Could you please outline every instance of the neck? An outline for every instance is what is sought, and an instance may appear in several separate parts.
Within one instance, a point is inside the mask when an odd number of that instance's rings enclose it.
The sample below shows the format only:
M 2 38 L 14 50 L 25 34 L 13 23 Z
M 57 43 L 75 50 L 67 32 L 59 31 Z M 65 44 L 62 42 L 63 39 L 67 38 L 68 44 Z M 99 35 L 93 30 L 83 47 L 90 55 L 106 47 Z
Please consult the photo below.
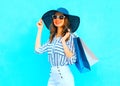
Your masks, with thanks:
M 58 37 L 62 35 L 62 32 L 63 28 L 62 27 L 58 27 L 57 30 L 56 36 Z

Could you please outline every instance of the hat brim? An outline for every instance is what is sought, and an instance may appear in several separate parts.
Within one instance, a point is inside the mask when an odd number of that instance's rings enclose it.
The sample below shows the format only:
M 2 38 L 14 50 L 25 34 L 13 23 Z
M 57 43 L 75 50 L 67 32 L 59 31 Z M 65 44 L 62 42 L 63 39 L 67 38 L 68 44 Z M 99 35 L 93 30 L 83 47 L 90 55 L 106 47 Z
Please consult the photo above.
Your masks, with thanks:
M 62 13 L 65 15 L 67 15 L 68 18 L 70 23 L 70 29 L 72 33 L 74 32 L 78 29 L 80 22 L 80 18 L 77 16 L 66 14 Z M 47 12 L 42 16 L 42 19 L 44 22 L 47 28 L 50 29 L 50 25 L 52 21 L 52 15 L 56 14 L 55 13 L 55 12 L 59 12 L 60 11 L 55 10 L 51 10 Z M 60 12 L 60 13 L 61 13 L 62 12 Z

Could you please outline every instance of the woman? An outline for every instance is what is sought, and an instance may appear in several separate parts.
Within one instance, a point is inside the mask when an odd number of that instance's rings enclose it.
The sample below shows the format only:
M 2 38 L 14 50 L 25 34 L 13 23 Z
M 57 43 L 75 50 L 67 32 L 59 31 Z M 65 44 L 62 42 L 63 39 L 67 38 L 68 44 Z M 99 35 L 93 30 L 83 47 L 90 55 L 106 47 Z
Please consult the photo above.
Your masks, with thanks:
M 76 16 L 70 15 L 69 15 L 68 11 L 64 8 L 59 8 L 56 10 L 51 10 L 45 13 L 37 24 L 38 28 L 38 31 L 36 39 L 35 47 L 35 51 L 39 53 L 48 52 L 49 61 L 51 65 L 50 77 L 48 82 L 48 86 L 74 86 L 74 79 L 72 74 L 69 68 L 69 65 L 75 63 L 76 59 L 76 56 L 74 50 L 73 37 L 74 37 L 71 33 L 75 32 L 76 31 L 78 27 L 80 22 L 80 18 Z M 46 26 L 50 31 L 50 36 L 49 41 L 45 44 L 41 46 L 41 41 L 40 41 L 42 29 L 43 27 L 43 22 L 44 22 Z

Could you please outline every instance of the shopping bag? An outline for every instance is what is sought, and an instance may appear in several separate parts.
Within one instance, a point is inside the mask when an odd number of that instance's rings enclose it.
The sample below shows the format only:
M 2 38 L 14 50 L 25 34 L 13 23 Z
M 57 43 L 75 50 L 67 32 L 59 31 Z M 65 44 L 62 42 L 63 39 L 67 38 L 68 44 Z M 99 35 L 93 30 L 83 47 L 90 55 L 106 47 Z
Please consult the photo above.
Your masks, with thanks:
M 81 41 L 79 37 L 75 37 L 74 39 L 73 37 L 74 46 L 75 48 L 76 58 L 77 56 L 75 64 L 78 70 L 82 73 L 90 71 L 90 66 L 84 51 Z
M 81 41 L 85 54 L 90 65 L 91 66 L 97 63 L 98 61 L 98 59 L 87 46 L 83 41 L 81 38 Z

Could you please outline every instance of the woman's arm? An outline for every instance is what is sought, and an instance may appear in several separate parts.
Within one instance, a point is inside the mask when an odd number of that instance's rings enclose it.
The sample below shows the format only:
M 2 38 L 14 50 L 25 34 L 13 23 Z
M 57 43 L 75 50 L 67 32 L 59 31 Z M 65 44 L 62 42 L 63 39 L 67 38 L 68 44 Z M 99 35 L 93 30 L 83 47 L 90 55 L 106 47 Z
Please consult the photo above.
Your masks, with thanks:
M 62 41 L 63 48 L 66 56 L 69 58 L 71 58 L 73 56 L 73 52 L 70 50 L 66 44 L 66 41 L 65 40 L 70 36 L 70 32 L 67 32 L 65 36 L 63 37 L 61 41 Z
M 42 19 L 40 19 L 40 20 L 37 24 L 38 30 L 35 43 L 35 50 L 36 50 L 41 47 L 41 36 L 43 25 Z

